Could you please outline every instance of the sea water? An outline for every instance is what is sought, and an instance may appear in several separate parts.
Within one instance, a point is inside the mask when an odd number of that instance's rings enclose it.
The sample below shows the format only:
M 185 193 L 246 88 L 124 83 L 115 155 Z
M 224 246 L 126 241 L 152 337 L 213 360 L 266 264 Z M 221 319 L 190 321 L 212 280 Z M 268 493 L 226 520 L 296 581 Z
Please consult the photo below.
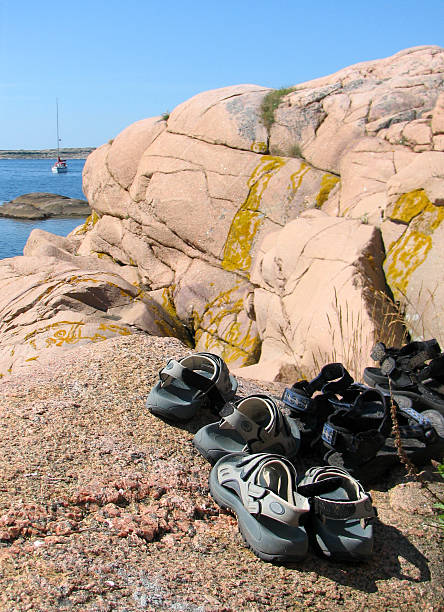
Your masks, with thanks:
M 85 161 L 84 159 L 68 159 L 68 172 L 64 174 L 53 174 L 51 168 L 55 160 L 49 159 L 0 159 L 0 205 L 26 193 L 38 192 L 53 193 L 74 198 L 85 199 L 82 189 L 82 172 Z M 65 236 L 77 226 L 83 223 L 84 219 L 80 218 L 62 218 L 42 220 L 20 220 L 0 217 L 0 259 L 22 255 L 24 246 L 32 229 L 39 228 L 57 235 Z

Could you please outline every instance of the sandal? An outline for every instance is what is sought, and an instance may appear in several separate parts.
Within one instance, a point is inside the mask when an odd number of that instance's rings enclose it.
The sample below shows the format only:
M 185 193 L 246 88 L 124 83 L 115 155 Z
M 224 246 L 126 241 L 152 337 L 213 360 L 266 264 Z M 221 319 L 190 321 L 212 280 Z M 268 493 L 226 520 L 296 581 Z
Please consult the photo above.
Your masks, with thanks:
M 283 415 L 272 398 L 266 395 L 252 395 L 233 403 L 228 403 L 219 415 L 223 417 L 220 422 L 210 424 L 200 429 L 194 437 L 193 444 L 202 455 L 212 464 L 228 453 L 243 452 L 251 454 L 262 452 L 281 454 L 289 458 L 296 457 L 300 444 L 300 432 L 295 421 Z
M 387 349 L 384 343 L 378 342 L 373 348 L 370 355 L 373 360 L 379 362 L 380 367 L 368 367 L 364 369 L 364 381 L 371 386 L 382 383 L 387 383 L 389 376 L 395 385 L 402 387 L 414 384 L 418 377 L 422 380 L 433 377 L 433 374 L 444 374 L 441 350 L 436 338 L 428 341 L 418 342 L 412 342 L 399 349 L 392 347 Z M 435 363 L 432 368 L 428 363 Z
M 353 383 L 353 379 L 341 363 L 332 363 L 324 366 L 318 376 L 309 382 L 305 380 L 296 382 L 292 387 L 285 390 L 282 396 L 282 401 L 290 409 L 290 416 L 297 421 L 301 431 L 302 445 L 305 449 L 311 445 L 320 433 L 325 421 L 334 408 L 330 405 L 328 400 L 335 397 L 335 394 L 343 394 Z M 323 393 L 313 396 L 313 394 L 319 391 Z
M 402 446 L 408 458 L 415 464 L 421 464 L 432 458 L 438 458 L 444 449 L 444 417 L 435 411 L 425 411 L 431 414 L 431 420 L 425 412 L 421 414 L 412 408 L 412 404 L 407 397 L 399 398 L 386 395 L 375 389 L 368 389 L 359 396 L 351 410 L 340 409 L 330 416 L 324 426 L 321 437 L 325 447 L 329 449 L 323 460 L 331 466 L 344 468 L 354 477 L 363 482 L 371 482 L 399 463 L 399 458 L 395 439 L 392 431 L 391 402 L 395 402 Z M 435 423 L 440 431 L 435 428 Z
M 150 392 L 145 405 L 153 414 L 170 420 L 183 422 L 188 421 L 194 417 L 198 409 L 205 406 L 209 408 L 216 413 L 235 395 L 237 388 L 237 381 L 229 372 L 225 362 L 217 355 L 210 353 L 198 353 L 185 357 L 178 361 L 171 359 L 159 373 L 160 380 Z
M 298 561 L 304 557 L 308 550 L 308 539 L 305 529 L 301 524 L 301 519 L 310 509 L 308 499 L 298 493 L 296 484 L 297 476 L 294 466 L 285 458 L 278 455 L 262 454 L 246 455 L 242 453 L 233 453 L 221 458 L 211 470 L 209 481 L 210 491 L 216 502 L 222 507 L 233 511 L 237 516 L 239 530 L 250 549 L 262 560 L 277 563 Z
M 363 561 L 368 559 L 373 551 L 373 530 L 372 519 L 377 516 L 372 504 L 371 496 L 365 492 L 361 484 L 346 471 L 336 467 L 315 467 L 308 470 L 298 486 L 299 492 L 304 495 L 310 495 L 310 520 L 307 524 L 307 531 L 312 545 L 317 553 L 335 561 Z M 322 484 L 326 485 L 326 492 L 315 490 Z
M 412 342 L 399 349 L 391 348 L 387 349 L 383 343 L 378 343 L 373 349 L 371 355 L 373 359 L 380 361 L 380 368 L 370 367 L 364 369 L 363 375 L 365 382 L 387 394 L 405 395 L 415 401 L 419 411 L 427 407 L 438 410 L 444 414 L 444 353 L 440 353 L 440 347 L 436 339 L 422 342 Z

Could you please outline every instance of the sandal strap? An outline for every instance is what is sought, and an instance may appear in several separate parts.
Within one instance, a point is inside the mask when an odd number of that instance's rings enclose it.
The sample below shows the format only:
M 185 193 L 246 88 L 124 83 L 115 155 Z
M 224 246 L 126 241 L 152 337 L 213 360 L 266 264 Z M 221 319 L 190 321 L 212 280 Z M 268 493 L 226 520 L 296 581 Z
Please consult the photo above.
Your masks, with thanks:
M 373 457 L 384 444 L 386 438 L 390 435 L 392 427 L 392 421 L 390 409 L 390 397 L 375 389 L 365 389 L 356 399 L 351 409 L 339 409 L 325 422 L 321 434 L 321 438 L 328 447 L 342 453 L 351 453 L 358 457 L 363 462 Z M 383 414 L 379 421 L 379 426 L 358 432 L 351 431 L 346 427 L 341 425 L 342 418 L 346 421 L 355 416 L 358 421 L 360 417 L 365 418 L 365 404 L 375 401 L 383 406 Z
M 353 500 L 333 500 L 315 495 L 310 498 L 310 502 L 311 510 L 323 519 L 335 520 L 364 519 L 369 519 L 373 518 L 377 515 L 372 503 L 372 499 L 370 494 L 366 493 L 360 482 L 355 479 L 344 469 L 331 466 L 326 467 L 317 467 L 309 469 L 303 479 L 303 483 L 302 487 L 310 487 L 339 480 L 340 482 L 346 480 L 355 492 L 357 499 Z
M 246 442 L 243 452 L 260 453 L 272 448 L 276 451 L 282 451 L 286 454 L 294 454 L 297 449 L 297 442 L 291 434 L 286 418 L 278 408 L 272 398 L 266 395 L 251 395 L 238 401 L 227 403 L 221 413 L 222 419 L 219 425 L 219 429 L 235 429 Z M 269 421 L 265 424 L 259 424 L 241 409 L 243 404 L 249 401 L 254 401 L 263 404 L 263 409 L 267 414 Z
M 248 490 L 250 494 L 248 504 L 246 507 L 250 514 L 265 516 L 283 523 L 294 526 L 299 526 L 300 517 L 308 511 L 308 508 L 299 508 L 290 504 L 273 492 L 254 484 L 249 483 Z
M 424 341 L 414 341 L 409 343 L 398 349 L 394 347 L 389 348 L 382 342 L 376 343 L 371 352 L 371 358 L 376 361 L 379 361 L 381 365 L 385 359 L 391 357 L 409 367 L 409 362 L 412 369 L 428 360 L 433 358 L 439 355 L 441 351 L 438 341 L 435 339 Z
M 432 444 L 438 440 L 438 435 L 430 420 L 409 406 L 405 405 L 408 402 L 402 402 L 402 407 L 398 407 L 398 413 L 410 421 L 409 425 L 402 425 L 399 427 L 400 433 L 402 438 L 415 438 L 425 442 L 427 444 Z M 405 400 L 409 400 L 411 398 L 402 398 Z
M 343 398 L 339 399 L 334 395 L 328 398 L 329 403 L 336 409 L 343 408 L 348 409 L 352 409 L 356 400 L 360 395 L 364 391 L 368 390 L 368 387 L 362 383 L 354 382 L 347 388 L 345 392 L 341 394 Z
M 220 368 L 216 360 L 207 355 L 206 357 L 214 366 L 214 373 L 211 378 L 202 375 L 178 362 L 177 360 L 171 359 L 163 369 L 158 372 L 162 387 L 167 386 L 171 383 L 172 379 L 181 380 L 189 387 L 197 390 L 205 394 L 210 401 L 210 408 L 215 412 L 225 404 L 225 400 L 216 385 L 219 375 Z
M 366 495 L 356 501 L 342 501 L 330 500 L 320 497 L 315 497 L 311 502 L 311 509 L 317 514 L 326 519 L 333 520 L 364 519 L 372 518 L 376 516 L 370 497 Z
M 159 376 L 162 386 L 166 386 L 170 384 L 172 379 L 182 380 L 187 386 L 206 392 L 215 384 L 215 377 L 209 378 L 197 373 L 197 372 L 184 366 L 179 362 L 173 359 L 171 359 L 163 369 L 159 371 Z
M 251 455 L 237 462 L 236 467 L 222 464 L 219 468 L 218 477 L 220 484 L 234 490 L 240 498 L 244 506 L 250 514 L 263 516 L 293 526 L 298 526 L 301 516 L 310 511 L 309 503 L 305 498 L 297 494 L 296 487 L 297 476 L 293 464 L 281 455 L 262 453 Z M 293 504 L 278 495 L 273 491 L 257 483 L 257 476 L 267 463 L 281 463 L 291 482 L 290 492 L 296 504 Z
M 316 377 L 309 382 L 305 380 L 296 382 L 292 387 L 285 390 L 282 396 L 282 400 L 290 409 L 302 413 L 307 413 L 316 409 L 316 399 L 311 397 L 317 391 L 322 391 L 324 394 L 345 392 L 348 387 L 353 384 L 353 379 L 345 368 L 342 363 L 331 363 L 324 366 Z
M 364 462 L 373 457 L 384 444 L 386 436 L 376 429 L 369 430 L 364 432 L 352 433 L 347 430 L 329 422 L 326 422 L 322 430 L 321 437 L 322 441 L 331 449 L 343 453 L 351 453 L 360 459 L 360 461 Z

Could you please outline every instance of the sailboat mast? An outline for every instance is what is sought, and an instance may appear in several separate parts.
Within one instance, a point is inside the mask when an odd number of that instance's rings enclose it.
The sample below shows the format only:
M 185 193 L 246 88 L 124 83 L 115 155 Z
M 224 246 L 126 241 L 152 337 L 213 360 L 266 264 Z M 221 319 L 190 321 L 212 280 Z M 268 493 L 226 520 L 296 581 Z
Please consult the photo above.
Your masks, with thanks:
M 59 140 L 60 142 L 59 135 L 59 125 L 58 106 L 58 100 L 56 97 L 56 115 L 57 133 L 57 152 L 58 158 L 60 157 L 59 146 Z

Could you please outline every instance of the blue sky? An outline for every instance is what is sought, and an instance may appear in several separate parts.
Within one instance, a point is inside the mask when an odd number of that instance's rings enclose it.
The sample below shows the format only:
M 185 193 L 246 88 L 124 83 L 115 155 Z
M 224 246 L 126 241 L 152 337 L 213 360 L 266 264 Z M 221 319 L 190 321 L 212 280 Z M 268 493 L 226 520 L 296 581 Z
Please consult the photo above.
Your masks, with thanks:
M 201 91 L 241 83 L 252 83 L 275 88 L 292 85 L 334 72 L 353 63 L 386 57 L 408 47 L 427 44 L 444 45 L 444 0 L 401 1 L 395 0 L 374 0 L 370 2 L 319 0 L 312 2 L 293 0 L 229 0 L 217 2 L 195 0 L 160 2 L 144 0 L 0 0 L 0 149 L 39 149 L 55 147 L 55 99 L 59 99 L 62 146 L 98 146 L 112 138 L 134 121 L 163 113 Z

